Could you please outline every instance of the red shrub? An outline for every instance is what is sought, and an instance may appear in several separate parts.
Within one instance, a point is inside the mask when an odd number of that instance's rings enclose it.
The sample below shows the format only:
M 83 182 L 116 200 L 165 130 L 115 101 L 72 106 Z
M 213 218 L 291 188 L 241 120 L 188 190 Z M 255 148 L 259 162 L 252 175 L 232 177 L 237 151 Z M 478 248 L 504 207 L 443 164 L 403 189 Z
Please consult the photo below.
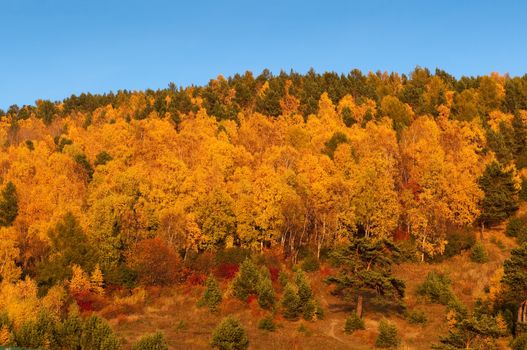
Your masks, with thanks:
M 193 273 L 187 278 L 186 282 L 191 285 L 194 286 L 200 285 L 204 285 L 205 281 L 206 281 L 207 277 L 205 274 L 201 273 Z
M 322 277 L 328 277 L 332 272 L 330 268 L 326 266 L 324 267 L 322 267 L 319 272 Z
M 247 303 L 251 305 L 253 303 L 257 301 L 257 296 L 252 294 L 250 295 L 249 295 L 247 299 Z
M 212 269 L 214 265 L 214 256 L 212 252 L 208 252 L 200 253 L 193 252 L 188 254 L 185 262 L 185 266 L 192 271 L 196 271 L 208 275 Z
M 232 263 L 221 263 L 216 269 L 215 274 L 218 278 L 222 278 L 230 280 L 230 279 L 234 278 L 237 273 L 239 269 L 239 268 L 238 264 Z
M 93 308 L 93 302 L 90 300 L 78 300 L 77 303 L 81 312 L 90 312 L 94 311 Z
M 274 282 L 276 282 L 277 281 L 279 276 L 280 270 L 278 267 L 270 267 L 268 268 L 271 276 L 271 280 Z
M 399 227 L 394 231 L 393 236 L 393 240 L 397 242 L 397 241 L 408 240 L 410 237 L 408 230 L 405 230 L 401 227 Z
M 102 309 L 108 305 L 108 300 L 103 296 L 93 293 L 89 291 L 82 291 L 77 293 L 72 294 L 72 295 L 80 309 L 81 312 L 87 312 L 98 311 Z
M 181 269 L 181 260 L 176 251 L 163 240 L 159 238 L 147 239 L 138 242 L 133 248 L 129 256 L 129 262 L 132 268 L 138 272 L 140 282 L 146 285 L 169 285 L 174 283 L 178 280 L 178 276 Z

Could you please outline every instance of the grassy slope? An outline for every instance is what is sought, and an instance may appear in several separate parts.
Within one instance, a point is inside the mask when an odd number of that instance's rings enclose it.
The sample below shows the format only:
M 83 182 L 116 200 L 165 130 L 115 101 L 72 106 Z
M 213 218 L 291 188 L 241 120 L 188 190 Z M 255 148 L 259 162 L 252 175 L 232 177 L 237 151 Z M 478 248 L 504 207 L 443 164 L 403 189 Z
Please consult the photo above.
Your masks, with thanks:
M 477 264 L 470 261 L 469 252 L 440 263 L 432 264 L 401 264 L 396 269 L 396 275 L 405 280 L 407 284 L 406 304 L 411 308 L 415 307 L 425 311 L 429 321 L 425 326 L 411 325 L 400 316 L 366 307 L 365 323 L 367 330 L 355 332 L 352 336 L 343 332 L 344 321 L 351 309 L 349 304 L 331 295 L 320 273 L 311 273 L 310 277 L 317 299 L 321 301 L 326 313 L 325 319 L 314 322 L 297 321 L 292 323 L 278 318 L 279 330 L 270 333 L 257 329 L 258 320 L 266 314 L 255 302 L 249 306 L 231 298 L 224 301 L 219 312 L 213 314 L 206 309 L 197 308 L 196 304 L 202 292 L 202 287 L 180 287 L 176 289 L 164 290 L 150 300 L 142 310 L 125 316 L 117 316 L 109 321 L 121 337 L 129 344 L 135 341 L 139 335 L 159 330 L 164 332 L 171 348 L 178 349 L 200 349 L 207 348 L 212 331 L 221 318 L 229 314 L 234 314 L 241 320 L 248 332 L 250 343 L 250 349 L 357 349 L 372 349 L 377 333 L 377 326 L 380 319 L 386 317 L 397 324 L 399 332 L 403 339 L 402 349 L 429 349 L 431 343 L 437 342 L 439 336 L 446 333 L 445 318 L 445 306 L 424 304 L 415 298 L 415 287 L 422 282 L 428 272 L 434 269 L 448 273 L 454 282 L 454 291 L 461 300 L 468 305 L 472 304 L 476 298 L 484 295 L 484 289 L 489 283 L 490 278 L 508 256 L 515 243 L 504 235 L 502 226 L 487 231 L 484 243 L 489 253 L 489 262 L 485 264 Z M 302 323 L 308 330 L 307 334 L 297 330 Z M 501 249 L 493 242 L 500 240 L 505 248 Z M 224 290 L 228 287 L 223 285 Z

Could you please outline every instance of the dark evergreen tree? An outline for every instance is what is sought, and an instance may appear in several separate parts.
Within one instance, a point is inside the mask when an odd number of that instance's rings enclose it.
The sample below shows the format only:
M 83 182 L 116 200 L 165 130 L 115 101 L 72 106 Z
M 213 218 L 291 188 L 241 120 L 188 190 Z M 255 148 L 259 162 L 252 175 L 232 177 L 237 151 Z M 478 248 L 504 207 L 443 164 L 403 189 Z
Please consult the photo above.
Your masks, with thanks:
M 78 154 L 74 156 L 74 158 L 75 162 L 81 167 L 82 171 L 86 174 L 86 178 L 89 183 L 92 179 L 94 171 L 93 168 L 90 163 L 85 154 Z
M 267 89 L 256 99 L 256 112 L 269 116 L 276 117 L 280 115 L 282 111 L 280 104 L 280 100 L 284 97 L 284 84 L 278 78 L 274 78 L 268 81 L 269 85 Z
M 80 317 L 76 315 L 73 315 L 65 319 L 60 328 L 59 335 L 60 333 L 60 342 L 61 346 L 65 349 L 80 349 L 80 341 L 83 327 L 83 323 Z
M 527 110 L 527 80 L 524 78 L 514 77 L 514 78 L 507 80 L 505 84 L 505 99 L 504 103 L 506 111 L 513 113 L 518 110 Z
M 325 147 L 323 151 L 323 153 L 327 154 L 332 160 L 335 151 L 340 144 L 348 142 L 348 138 L 345 134 L 340 132 L 335 132 L 329 140 L 324 143 Z
M 508 127 L 504 126 L 499 133 L 490 129 L 487 132 L 487 144 L 490 149 L 495 153 L 497 159 L 501 164 L 505 164 L 510 162 L 514 159 L 514 155 L 511 146 L 511 140 L 506 138 L 510 133 L 507 132 L 507 128 Z M 506 132 L 500 132 L 505 131 Z
M 57 112 L 57 109 L 54 103 L 48 100 L 40 100 L 35 104 L 37 104 L 36 115 L 38 118 L 42 119 L 45 124 L 48 125 L 52 122 Z
M 284 290 L 284 292 L 281 300 L 281 304 L 283 315 L 286 319 L 291 320 L 297 320 L 302 312 L 302 307 L 298 293 L 297 288 L 291 284 L 287 284 Z
M 105 320 L 97 316 L 91 316 L 85 320 L 83 327 L 82 335 L 80 341 L 81 349 L 90 350 L 119 350 L 121 347 L 119 340 Z
M 10 180 L 3 189 L 0 194 L 0 226 L 11 226 L 18 214 L 18 199 L 17 194 L 16 187 Z
M 94 162 L 94 166 L 105 165 L 105 164 L 113 159 L 109 153 L 105 151 L 102 151 L 96 155 L 96 158 Z
M 518 190 L 513 177 L 513 170 L 505 170 L 498 162 L 493 162 L 487 166 L 483 174 L 478 181 L 480 188 L 484 191 L 485 196 L 481 202 L 481 213 L 479 219 L 482 229 L 486 226 L 490 226 L 498 223 L 510 217 L 518 208 Z
M 496 339 L 504 335 L 504 330 L 500 328 L 500 324 L 497 322 L 497 318 L 487 314 L 481 315 L 474 314 L 470 316 L 459 319 L 449 331 L 448 335 L 440 339 L 440 343 L 432 346 L 433 349 L 443 350 L 468 349 L 496 349 Z
M 58 331 L 59 327 L 59 323 L 44 311 L 40 311 L 36 320 L 31 320 L 25 321 L 19 329 L 15 332 L 15 336 L 17 345 L 23 348 L 40 349 L 45 347 L 50 348 L 57 348 L 60 340 Z
M 76 217 L 71 213 L 67 213 L 57 225 L 49 231 L 50 245 L 49 256 L 37 266 L 39 271 L 38 276 L 39 282 L 47 285 L 51 285 L 57 282 L 65 280 L 71 276 L 71 271 L 70 267 L 74 264 L 81 266 L 86 271 L 92 271 L 96 261 L 96 254 L 94 249 L 89 243 L 85 234 Z
M 391 241 L 385 240 L 372 240 L 364 238 L 354 239 L 348 246 L 334 251 L 331 255 L 332 259 L 340 266 L 340 271 L 338 275 L 329 276 L 325 282 L 336 286 L 335 294 L 343 295 L 355 295 L 357 300 L 356 305 L 356 314 L 362 318 L 363 296 L 368 293 L 372 293 L 384 298 L 387 298 L 397 302 L 404 298 L 405 282 L 392 275 L 392 266 L 394 263 L 394 259 L 398 253 L 398 249 Z
M 504 274 L 502 282 L 506 287 L 507 285 L 505 299 L 513 305 L 519 307 L 521 303 L 527 301 L 527 243 L 524 243 L 519 247 L 512 250 L 511 253 L 510 258 L 504 262 Z

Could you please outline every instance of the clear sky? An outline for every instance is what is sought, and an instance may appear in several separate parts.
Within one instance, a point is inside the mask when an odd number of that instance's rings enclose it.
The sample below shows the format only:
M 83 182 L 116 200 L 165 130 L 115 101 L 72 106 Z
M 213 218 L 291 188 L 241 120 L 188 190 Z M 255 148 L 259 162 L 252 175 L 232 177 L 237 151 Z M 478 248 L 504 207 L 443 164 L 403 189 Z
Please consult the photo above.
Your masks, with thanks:
M 527 1 L 430 0 L 298 1 L 217 1 L 103 0 L 0 0 L 0 46 L 0 108 L 6 109 L 11 104 L 32 104 L 38 98 L 56 100 L 83 92 L 99 93 L 124 89 L 165 88 L 171 81 L 178 85 L 203 84 L 219 74 L 228 75 L 249 70 L 258 73 L 266 67 L 277 74 L 280 70 L 306 72 L 311 66 L 317 71 L 349 72 L 353 68 L 369 71 L 385 70 L 407 73 L 417 65 L 433 69 L 439 67 L 457 76 L 487 74 L 493 71 L 521 75 L 527 74 Z

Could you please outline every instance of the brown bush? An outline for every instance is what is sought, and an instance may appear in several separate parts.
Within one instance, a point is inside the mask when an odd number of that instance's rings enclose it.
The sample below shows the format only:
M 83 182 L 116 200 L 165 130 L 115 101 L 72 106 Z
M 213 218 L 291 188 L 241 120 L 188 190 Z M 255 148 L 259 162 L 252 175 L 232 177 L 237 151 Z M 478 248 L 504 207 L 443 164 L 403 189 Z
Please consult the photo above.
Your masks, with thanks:
M 145 285 L 168 285 L 173 284 L 178 280 L 181 269 L 181 259 L 175 250 L 163 240 L 159 238 L 152 238 L 143 240 L 137 243 L 131 250 L 128 261 L 131 267 L 137 271 L 140 282 Z

